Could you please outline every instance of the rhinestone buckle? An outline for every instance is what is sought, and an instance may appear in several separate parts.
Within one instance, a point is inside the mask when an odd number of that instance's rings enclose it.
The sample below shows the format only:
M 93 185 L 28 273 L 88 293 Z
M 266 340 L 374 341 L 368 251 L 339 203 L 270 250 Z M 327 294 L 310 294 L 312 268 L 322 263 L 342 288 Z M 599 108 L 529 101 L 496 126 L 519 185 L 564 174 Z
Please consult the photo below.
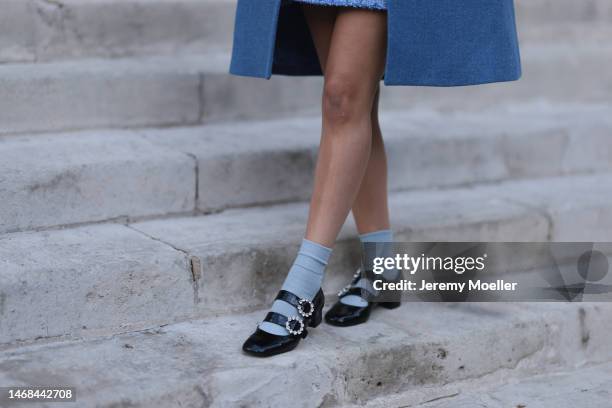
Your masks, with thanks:
M 298 312 L 305 318 L 311 317 L 314 312 L 315 308 L 315 307 L 312 301 L 311 301 L 307 299 L 301 299 L 298 301 L 297 308 Z
M 303 322 L 300 318 L 296 316 L 293 316 L 288 318 L 286 324 L 285 322 L 285 327 L 288 332 L 292 335 L 299 335 L 303 333 L 305 327 Z M 299 328 L 296 328 L 296 323 L 299 323 Z
M 361 276 L 362 272 L 362 268 L 358 268 L 354 274 L 352 278 L 352 282 L 347 285 L 340 290 L 337 294 L 338 298 L 343 296 L 352 288 L 354 284 L 356 284 Z

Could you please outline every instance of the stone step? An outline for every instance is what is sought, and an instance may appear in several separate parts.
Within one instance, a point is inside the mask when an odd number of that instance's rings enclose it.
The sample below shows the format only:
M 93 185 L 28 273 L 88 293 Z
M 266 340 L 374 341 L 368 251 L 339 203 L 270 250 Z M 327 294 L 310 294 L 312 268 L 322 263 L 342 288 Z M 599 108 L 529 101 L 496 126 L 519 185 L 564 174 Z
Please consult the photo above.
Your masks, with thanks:
M 0 17 L 0 62 L 36 62 L 93 57 L 108 58 L 163 54 L 167 55 L 208 52 L 212 49 L 227 48 L 231 45 L 234 18 L 235 0 L 68 0 L 56 1 L 34 0 L 3 0 L 3 13 Z M 587 23 L 608 22 L 612 19 L 612 8 L 608 0 L 556 0 L 519 0 L 517 4 L 517 15 L 521 28 L 539 26 L 547 23 L 560 25 L 577 22 Z
M 612 35 L 612 25 L 608 22 L 593 22 L 589 23 L 579 22 L 568 22 L 561 24 L 530 24 L 525 22 L 519 26 L 519 36 L 521 44 L 534 45 L 549 45 L 562 43 L 569 46 L 570 45 L 577 47 L 587 44 L 604 46 Z
M 189 213 L 195 209 L 197 166 L 194 159 L 183 153 L 154 145 L 134 132 L 114 131 L 87 131 L 71 134 L 40 135 L 9 138 L 0 142 L 0 232 L 14 231 L 126 218 L 130 216 L 157 216 L 174 213 Z
M 588 364 L 573 368 L 565 369 L 520 379 L 516 378 L 501 378 L 491 383 L 481 382 L 460 387 L 454 384 L 449 387 L 446 395 L 441 395 L 428 402 L 421 403 L 422 399 L 409 392 L 402 395 L 393 395 L 372 400 L 365 405 L 346 405 L 346 408 L 351 407 L 384 408 L 394 407 L 435 408 L 471 408 L 536 407 L 547 408 L 551 407 L 568 408 L 582 407 L 597 408 L 609 408 L 612 395 L 609 385 L 612 381 L 612 362 L 607 362 L 599 364 Z
M 100 127 L 130 127 L 148 125 L 196 124 L 200 122 L 203 106 L 202 85 L 202 71 L 213 77 L 221 75 L 222 65 L 213 61 L 215 57 L 210 55 L 206 57 L 182 59 L 176 58 L 162 58 L 115 60 L 94 60 L 39 64 L 16 64 L 0 65 L 0 93 L 3 97 L 0 101 L 0 122 L 2 126 L 0 134 Z M 218 67 L 217 71 L 213 70 L 214 65 Z
M 0 232 L 12 232 L 83 223 L 219 211 L 227 208 L 293 201 L 304 201 L 309 198 L 320 130 L 319 118 L 299 118 L 283 120 L 161 129 L 85 131 L 63 134 L 0 137 Z M 419 110 L 383 114 L 382 121 L 389 157 L 391 191 L 447 187 L 510 180 L 612 170 L 612 153 L 609 142 L 612 126 L 612 109 L 605 106 L 524 104 L 510 109 L 489 109 L 478 113 L 444 114 L 434 111 Z
M 231 42 L 235 5 L 235 0 L 68 0 L 56 1 L 34 0 L 4 0 L 3 14 L 0 18 L 0 62 L 41 62 L 58 60 L 97 57 L 101 58 L 186 53 L 205 53 L 222 47 L 227 49 Z
M 70 229 L 0 235 L 0 317 L 0 344 L 6 345 L 108 334 L 190 319 L 251 310 L 269 305 L 283 279 L 303 236 L 307 213 L 306 204 L 287 204 L 270 207 L 228 210 L 214 215 L 147 221 L 127 225 L 113 224 L 86 226 Z M 612 173 L 498 183 L 484 186 L 432 191 L 420 191 L 393 194 L 390 201 L 393 227 L 398 241 L 424 242 L 431 241 L 487 241 L 530 242 L 565 241 L 610 242 L 612 229 Z M 358 264 L 360 255 L 353 224 L 350 219 L 340 236 L 329 267 L 324 289 L 329 294 L 344 286 Z M 515 264 L 519 269 L 531 260 Z
M 376 310 L 367 325 L 348 328 L 337 328 L 324 324 L 310 331 L 309 337 L 290 353 L 267 359 L 258 359 L 243 355 L 240 350 L 241 343 L 254 329 L 263 312 L 205 319 L 87 341 L 72 341 L 7 350 L 0 353 L 0 383 L 15 386 L 48 384 L 51 377 L 55 384 L 76 387 L 78 407 L 257 407 L 284 406 L 299 407 L 361 405 L 377 397 L 408 393 L 421 402 L 443 397 L 455 383 L 460 391 L 463 384 L 483 384 L 501 376 L 507 381 L 574 366 L 581 361 L 595 362 L 608 361 L 612 358 L 609 341 L 612 330 L 611 307 L 607 304 L 435 304 L 413 303 L 392 311 Z M 483 350 L 491 351 L 483 359 Z
M 275 77 L 270 81 L 228 75 L 229 54 L 221 52 L 192 56 L 152 57 L 111 60 L 88 60 L 34 64 L 0 64 L 0 114 L 0 134 L 44 132 L 107 127 L 117 128 L 150 126 L 195 125 L 200 123 L 262 118 L 294 117 L 299 113 L 319 113 L 322 84 L 321 77 Z M 382 104 L 384 109 L 406 109 L 415 107 L 451 111 L 481 110 L 488 107 L 538 100 L 566 103 L 581 102 L 608 103 L 612 92 L 612 73 L 602 68 L 612 65 L 612 47 L 593 40 L 593 44 L 535 44 L 523 47 L 524 75 L 522 81 L 471 87 L 443 88 L 411 87 L 388 87 L 383 90 Z
M 578 2 L 571 0 L 515 0 L 517 20 L 535 24 L 549 23 L 553 22 L 558 23 L 570 23 L 579 21 L 589 23 L 610 21 L 612 18 L 612 5 L 608 0 L 584 1 Z

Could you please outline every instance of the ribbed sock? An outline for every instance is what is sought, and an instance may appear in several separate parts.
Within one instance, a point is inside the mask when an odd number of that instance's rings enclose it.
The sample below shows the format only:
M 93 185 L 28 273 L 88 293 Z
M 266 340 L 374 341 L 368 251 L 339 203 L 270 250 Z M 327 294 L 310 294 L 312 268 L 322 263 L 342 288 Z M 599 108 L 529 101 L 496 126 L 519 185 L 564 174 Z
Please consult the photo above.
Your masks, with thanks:
M 391 230 L 382 230 L 360 235 L 359 237 L 362 244 L 362 250 L 364 251 L 363 266 L 366 270 L 371 270 L 373 266 L 374 257 L 389 257 L 393 256 L 393 234 Z M 366 307 L 369 302 L 360 296 L 354 295 L 347 295 L 340 299 L 341 303 L 354 306 L 361 307 Z M 372 282 L 362 277 L 354 286 L 365 290 L 376 296 L 377 292 L 372 286 Z M 387 270 L 381 275 L 388 280 L 396 280 L 398 275 L 398 270 Z M 371 243 L 376 245 L 365 245 Z
M 299 252 L 281 288 L 302 298 L 313 300 L 321 287 L 323 281 L 325 269 L 332 251 L 331 249 L 311 241 L 303 239 Z M 298 312 L 296 308 L 289 304 L 280 300 L 275 300 L 270 310 L 288 317 L 294 316 L 298 316 Z M 289 335 L 285 327 L 269 322 L 262 322 L 259 326 L 260 329 L 272 334 L 281 335 Z

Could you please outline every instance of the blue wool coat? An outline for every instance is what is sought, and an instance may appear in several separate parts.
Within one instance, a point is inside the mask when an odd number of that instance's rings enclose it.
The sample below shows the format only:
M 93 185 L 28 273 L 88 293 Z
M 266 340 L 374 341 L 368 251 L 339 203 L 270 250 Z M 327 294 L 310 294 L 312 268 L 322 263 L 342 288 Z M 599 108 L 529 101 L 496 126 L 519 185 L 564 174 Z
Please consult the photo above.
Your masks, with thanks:
M 388 26 L 387 58 L 384 79 L 386 85 L 457 86 L 516 80 L 521 76 L 521 68 L 513 0 L 387 0 Z M 321 75 L 321 70 L 310 34 L 299 4 L 288 0 L 238 0 L 235 24 L 233 51 L 230 72 L 237 75 L 270 78 L 272 74 L 293 75 Z

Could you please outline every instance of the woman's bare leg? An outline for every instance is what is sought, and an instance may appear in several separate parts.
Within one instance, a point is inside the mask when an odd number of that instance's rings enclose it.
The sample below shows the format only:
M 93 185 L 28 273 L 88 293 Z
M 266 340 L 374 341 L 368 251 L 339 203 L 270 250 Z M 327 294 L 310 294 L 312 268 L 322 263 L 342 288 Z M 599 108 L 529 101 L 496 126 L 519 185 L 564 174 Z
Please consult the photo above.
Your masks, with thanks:
M 333 7 L 326 7 L 303 4 L 302 7 L 303 12 L 308 24 L 317 53 L 321 67 L 324 73 L 326 66 L 337 14 L 337 8 Z
M 358 231 L 361 234 L 388 229 L 390 227 L 387 194 L 387 162 L 384 144 L 378 116 L 380 90 L 379 86 L 371 112 L 372 132 L 372 143 L 370 156 L 365 174 L 362 181 L 360 189 L 352 208 Z M 303 10 L 309 24 L 322 68 L 324 72 L 329 51 L 337 10 L 333 8 L 310 6 L 304 5 Z
M 378 105 L 380 90 L 377 93 L 371 114 L 372 130 L 372 143 L 370 156 L 365 174 L 358 194 L 352 208 L 353 214 L 359 234 L 364 234 L 384 230 L 388 230 L 390 226 L 388 205 L 387 174 L 387 162 L 384 143 L 378 117 Z
M 315 175 L 314 191 L 312 196 L 306 238 L 327 247 L 332 247 L 345 220 L 358 195 L 369 161 L 373 144 L 373 129 L 372 112 L 381 76 L 384 70 L 386 55 L 386 13 L 359 9 L 342 8 L 337 11 L 326 58 L 324 60 L 325 82 L 323 96 L 323 123 L 320 149 Z M 306 15 L 316 43 L 326 36 L 319 31 L 320 24 L 307 7 Z M 325 44 L 317 44 L 318 54 L 325 54 Z

